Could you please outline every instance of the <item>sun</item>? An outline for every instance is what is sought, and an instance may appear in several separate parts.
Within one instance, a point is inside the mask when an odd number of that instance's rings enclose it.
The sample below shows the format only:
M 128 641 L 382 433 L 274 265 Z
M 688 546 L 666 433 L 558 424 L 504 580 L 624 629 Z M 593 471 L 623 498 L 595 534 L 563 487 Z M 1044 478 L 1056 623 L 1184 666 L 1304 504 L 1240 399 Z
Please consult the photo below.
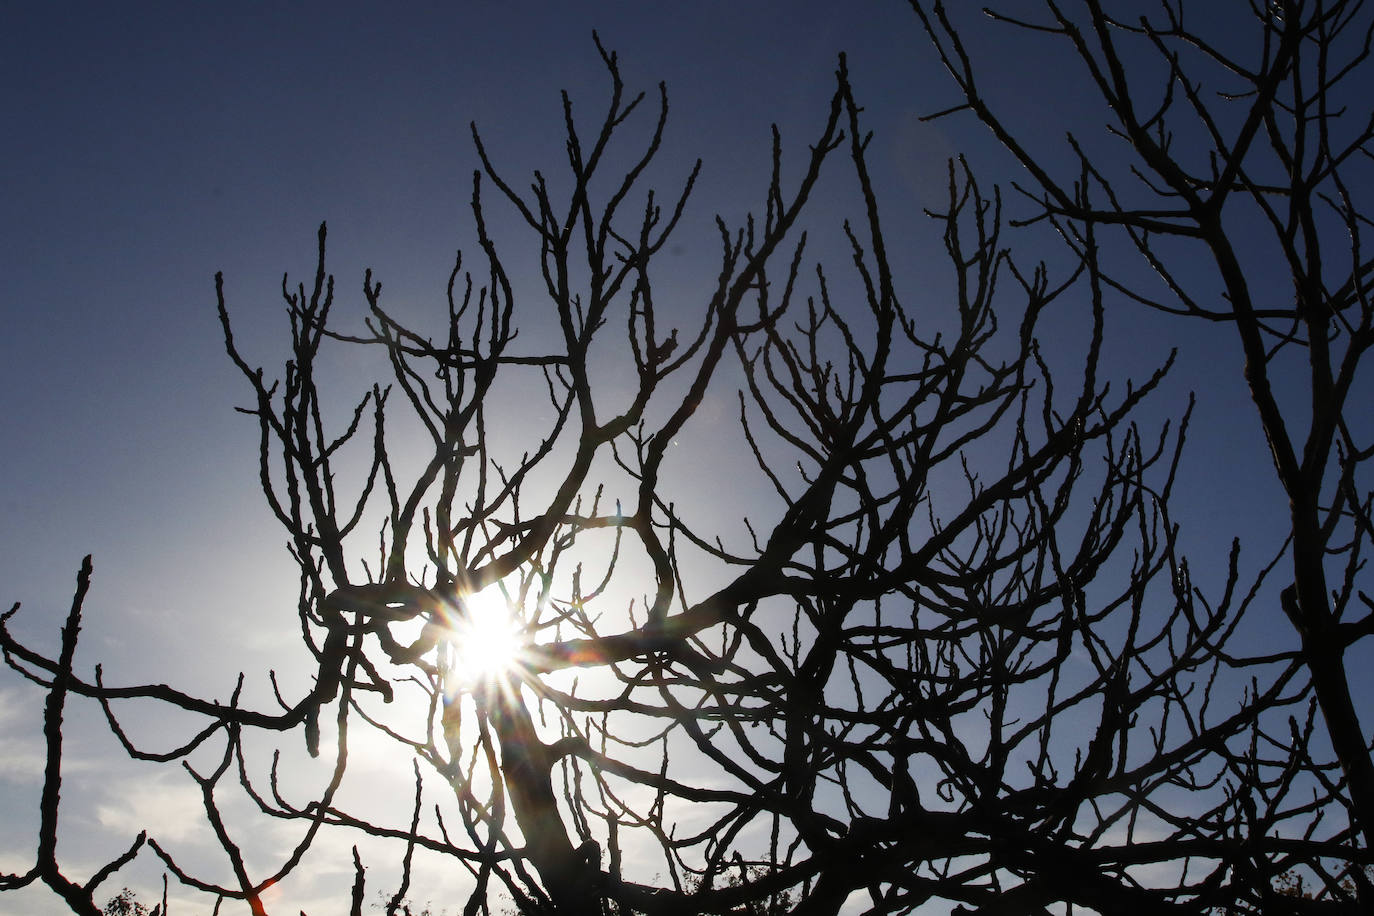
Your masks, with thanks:
M 460 681 L 473 685 L 499 680 L 518 666 L 526 641 L 522 628 L 502 588 L 497 584 L 465 598 L 461 609 L 452 616 L 451 632 L 448 638 L 451 647 L 452 671 Z

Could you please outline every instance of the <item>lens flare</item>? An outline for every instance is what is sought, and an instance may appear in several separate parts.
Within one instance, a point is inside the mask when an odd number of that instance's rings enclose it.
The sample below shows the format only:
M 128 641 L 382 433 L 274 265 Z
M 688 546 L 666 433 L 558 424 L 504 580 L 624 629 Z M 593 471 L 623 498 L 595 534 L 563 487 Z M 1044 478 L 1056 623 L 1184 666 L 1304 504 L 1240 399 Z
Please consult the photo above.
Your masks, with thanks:
M 464 598 L 462 608 L 453 616 L 449 640 L 452 651 L 451 670 L 458 680 L 472 686 L 501 679 L 518 665 L 525 642 L 521 626 L 501 588 L 494 586 Z

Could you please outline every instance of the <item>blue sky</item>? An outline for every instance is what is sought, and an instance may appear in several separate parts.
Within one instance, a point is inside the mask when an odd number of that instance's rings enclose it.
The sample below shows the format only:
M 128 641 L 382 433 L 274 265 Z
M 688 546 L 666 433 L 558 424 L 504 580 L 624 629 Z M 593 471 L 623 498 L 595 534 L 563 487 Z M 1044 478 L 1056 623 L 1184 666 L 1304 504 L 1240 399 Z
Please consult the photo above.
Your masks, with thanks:
M 4 391 L 0 599 L 25 603 L 16 631 L 51 648 L 81 556 L 94 553 L 96 572 L 81 660 L 127 680 L 211 681 L 206 692 L 228 692 L 234 671 L 291 657 L 295 572 L 257 491 L 254 424 L 233 411 L 249 394 L 223 352 L 214 309 L 213 273 L 223 270 L 243 347 L 269 367 L 279 360 L 285 328 L 277 292 L 283 270 L 304 279 L 313 267 L 314 229 L 326 219 L 341 308 L 362 315 L 361 272 L 371 266 L 396 304 L 439 304 L 455 248 L 470 248 L 471 120 L 513 179 L 540 165 L 553 172 L 563 153 L 558 90 L 566 87 L 590 119 L 602 110 L 606 80 L 590 32 L 619 53 L 629 86 L 647 90 L 666 80 L 673 110 L 657 183 L 669 188 L 700 155 L 704 169 L 683 229 L 684 245 L 709 237 L 716 211 L 735 221 L 762 200 L 770 122 L 778 122 L 797 159 L 823 120 L 837 53 L 844 50 L 875 141 L 876 176 L 894 233 L 930 231 L 916 210 L 934 202 L 945 155 L 965 150 L 988 182 L 1009 177 L 1008 163 L 969 119 L 922 125 L 916 116 L 951 105 L 954 96 L 908 7 L 898 2 L 468 3 L 99 4 L 5 3 L 0 8 L 0 112 L 5 128 L 0 224 L 0 391 Z M 1139 376 L 1175 344 L 1184 350 L 1179 372 L 1158 406 L 1166 413 L 1182 408 L 1188 387 L 1200 390 L 1199 417 L 1177 514 L 1214 560 L 1237 531 L 1258 532 L 1255 559 L 1275 544 L 1283 506 L 1272 501 L 1272 476 L 1239 379 L 1239 355 L 1227 335 L 1119 309 L 1109 324 L 1114 369 Z M 1076 75 L 1042 63 L 1028 81 L 1008 32 L 982 34 L 1008 69 L 992 71 L 1019 122 L 1074 117 Z M 37 799 L 28 745 L 2 744 L 0 819 L 23 823 Z M 99 742 L 73 753 L 72 823 L 122 828 L 124 821 L 91 813 L 110 800 L 78 784 L 101 753 Z M 0 672 L 3 735 L 32 735 L 39 695 Z M 0 869 L 20 868 L 26 840 L 9 830 Z M 918 277 L 935 236 L 912 242 L 904 267 Z

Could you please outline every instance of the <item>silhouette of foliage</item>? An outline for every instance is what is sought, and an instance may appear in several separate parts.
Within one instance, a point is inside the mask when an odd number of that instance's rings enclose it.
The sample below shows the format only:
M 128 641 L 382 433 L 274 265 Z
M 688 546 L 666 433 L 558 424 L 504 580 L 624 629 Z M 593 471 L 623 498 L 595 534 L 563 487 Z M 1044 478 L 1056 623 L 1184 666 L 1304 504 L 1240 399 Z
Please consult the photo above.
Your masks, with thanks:
M 150 910 L 137 900 L 136 894 L 126 886 L 121 892 L 107 902 L 103 910 L 103 916 L 149 916 Z M 159 911 L 155 906 L 154 913 Z

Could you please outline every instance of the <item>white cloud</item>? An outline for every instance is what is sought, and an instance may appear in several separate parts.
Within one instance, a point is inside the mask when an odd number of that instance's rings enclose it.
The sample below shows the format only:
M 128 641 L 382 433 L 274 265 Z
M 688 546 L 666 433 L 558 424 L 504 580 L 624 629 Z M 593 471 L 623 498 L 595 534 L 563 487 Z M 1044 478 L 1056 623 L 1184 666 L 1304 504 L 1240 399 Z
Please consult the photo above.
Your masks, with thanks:
M 105 799 L 95 806 L 95 816 L 100 825 L 119 834 L 133 835 L 145 829 L 159 840 L 182 843 L 205 832 L 204 810 L 199 790 L 181 773 L 183 782 L 161 776 L 151 779 L 145 777 L 120 780 L 108 786 L 104 793 Z
M 0 690 L 0 750 L 0 780 L 24 784 L 40 784 L 42 779 L 46 755 L 42 735 L 42 703 L 44 694 L 38 690 L 21 687 L 7 687 Z
M 7 739 L 3 742 L 4 750 L 0 758 L 0 780 L 24 784 L 39 784 L 42 780 L 46 759 L 45 751 L 40 741 Z

